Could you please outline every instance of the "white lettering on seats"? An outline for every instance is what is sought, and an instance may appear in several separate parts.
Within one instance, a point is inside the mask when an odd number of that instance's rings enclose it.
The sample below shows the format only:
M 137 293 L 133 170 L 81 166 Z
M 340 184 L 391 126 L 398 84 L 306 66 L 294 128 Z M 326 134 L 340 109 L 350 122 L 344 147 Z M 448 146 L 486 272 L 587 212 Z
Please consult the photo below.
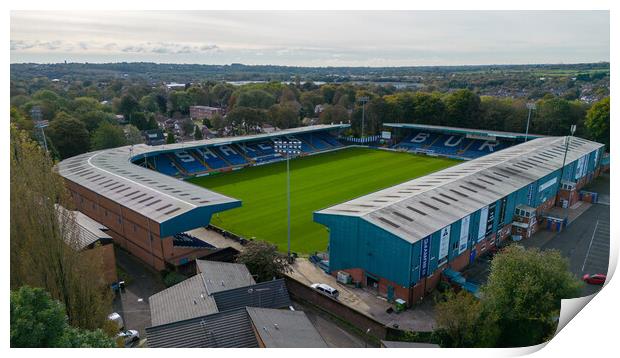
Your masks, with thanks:
M 488 148 L 489 153 L 490 152 L 493 152 L 495 148 L 495 147 L 499 145 L 499 142 L 495 141 L 490 141 L 488 140 L 482 143 L 478 149 L 479 151 L 483 151 L 485 149 L 483 148 Z
M 188 153 L 184 151 L 179 151 L 181 152 L 175 152 L 175 156 L 183 162 L 187 162 L 186 163 L 195 161 L 194 157 L 193 157 Z
M 415 143 L 421 143 L 427 140 L 430 136 L 430 134 L 428 133 L 419 132 L 415 137 L 410 140 L 410 142 Z
M 206 159 L 213 158 L 217 158 L 217 155 L 210 150 L 211 149 L 206 148 L 202 148 L 201 152 L 204 158 Z
M 220 146 L 219 148 L 222 153 L 227 156 L 233 155 L 237 155 L 237 154 L 231 147 L 225 146 Z
M 458 145 L 462 142 L 463 137 L 461 136 L 451 136 L 444 142 L 444 146 L 449 147 L 454 147 Z M 452 141 L 455 137 L 457 138 L 456 142 L 452 142 Z

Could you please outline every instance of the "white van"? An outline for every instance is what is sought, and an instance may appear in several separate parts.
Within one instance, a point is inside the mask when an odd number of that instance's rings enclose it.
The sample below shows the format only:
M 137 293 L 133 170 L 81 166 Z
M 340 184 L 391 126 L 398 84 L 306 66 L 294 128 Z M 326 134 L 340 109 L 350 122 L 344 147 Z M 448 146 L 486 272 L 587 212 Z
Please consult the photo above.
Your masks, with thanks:
M 311 287 L 319 292 L 324 294 L 335 299 L 337 299 L 339 295 L 339 291 L 336 289 L 326 284 L 318 283 L 316 283 L 311 285 Z

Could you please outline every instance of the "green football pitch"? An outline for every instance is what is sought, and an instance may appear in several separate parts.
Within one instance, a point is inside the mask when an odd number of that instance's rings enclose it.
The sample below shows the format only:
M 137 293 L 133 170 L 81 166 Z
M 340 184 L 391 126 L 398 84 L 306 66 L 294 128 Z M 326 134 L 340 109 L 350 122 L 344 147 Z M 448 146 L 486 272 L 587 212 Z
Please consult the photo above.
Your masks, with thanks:
M 328 242 L 328 231 L 323 225 L 313 222 L 313 212 L 453 165 L 459 162 L 454 160 L 364 148 L 349 148 L 322 154 L 298 158 L 290 161 L 291 175 L 291 250 L 300 254 L 305 254 L 326 250 Z M 286 251 L 287 243 L 286 161 L 248 168 L 228 173 L 189 179 L 190 182 L 242 201 L 242 207 L 219 213 L 213 216 L 210 223 L 245 238 L 252 238 L 268 241 L 277 245 L 280 251 Z

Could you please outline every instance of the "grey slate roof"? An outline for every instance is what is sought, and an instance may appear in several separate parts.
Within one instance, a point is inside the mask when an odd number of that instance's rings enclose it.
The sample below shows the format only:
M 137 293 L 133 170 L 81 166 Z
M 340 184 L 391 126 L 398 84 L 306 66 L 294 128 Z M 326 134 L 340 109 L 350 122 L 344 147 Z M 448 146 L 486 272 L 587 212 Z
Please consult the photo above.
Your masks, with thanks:
M 290 298 L 283 278 L 276 280 L 259 283 L 251 286 L 244 287 L 223 291 L 215 292 L 213 296 L 219 311 L 224 311 L 234 309 L 240 307 L 254 307 L 277 308 L 289 307 L 291 304 Z
M 218 312 L 217 306 L 213 297 L 209 295 L 205 287 L 202 276 L 198 274 L 183 281 L 178 284 L 153 295 L 149 298 L 149 303 L 151 314 L 151 322 L 154 326 L 206 315 Z
M 349 125 L 319 125 L 300 128 L 294 128 L 271 133 L 228 138 L 218 138 L 156 146 L 150 146 L 143 144 L 116 148 L 86 153 L 61 161 L 58 165 L 58 172 L 64 178 L 99 194 L 116 203 L 134 211 L 162 225 L 175 219 L 186 215 L 181 221 L 177 220 L 172 227 L 165 226 L 160 228 L 163 232 L 161 236 L 168 236 L 206 223 L 191 222 L 205 216 L 199 214 L 189 215 L 199 209 L 207 209 L 206 213 L 224 210 L 240 206 L 240 201 L 217 193 L 167 175 L 133 164 L 131 161 L 163 152 L 211 145 L 215 146 L 252 140 L 265 139 L 290 134 L 340 128 Z
M 409 242 L 413 243 L 443 228 L 525 186 L 561 168 L 564 154 L 565 137 L 543 137 L 526 142 L 428 175 L 315 212 L 319 216 L 323 214 L 359 217 Z M 604 145 L 579 138 L 571 137 L 566 163 L 568 164 Z
M 316 329 L 308 319 L 304 312 L 300 311 L 296 311 L 247 307 L 247 311 L 249 315 L 255 330 L 266 348 L 327 348 L 327 345 Z
M 206 289 L 209 294 L 240 287 L 249 286 L 256 283 L 247 268 L 244 264 L 231 263 L 203 260 L 196 260 L 197 267 L 199 272 L 203 277 Z
M 157 326 L 146 327 L 147 345 L 152 348 L 253 348 L 259 346 L 248 314 L 245 307 L 233 310 Z

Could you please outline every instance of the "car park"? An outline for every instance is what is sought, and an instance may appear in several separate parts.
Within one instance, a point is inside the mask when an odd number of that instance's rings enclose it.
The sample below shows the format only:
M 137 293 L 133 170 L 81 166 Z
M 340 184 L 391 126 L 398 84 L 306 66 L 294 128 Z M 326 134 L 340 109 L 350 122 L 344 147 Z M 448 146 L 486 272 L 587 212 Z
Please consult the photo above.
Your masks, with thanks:
M 336 289 L 326 284 L 320 283 L 316 283 L 311 285 L 312 288 L 317 291 L 332 298 L 337 299 L 339 295 L 339 291 Z

